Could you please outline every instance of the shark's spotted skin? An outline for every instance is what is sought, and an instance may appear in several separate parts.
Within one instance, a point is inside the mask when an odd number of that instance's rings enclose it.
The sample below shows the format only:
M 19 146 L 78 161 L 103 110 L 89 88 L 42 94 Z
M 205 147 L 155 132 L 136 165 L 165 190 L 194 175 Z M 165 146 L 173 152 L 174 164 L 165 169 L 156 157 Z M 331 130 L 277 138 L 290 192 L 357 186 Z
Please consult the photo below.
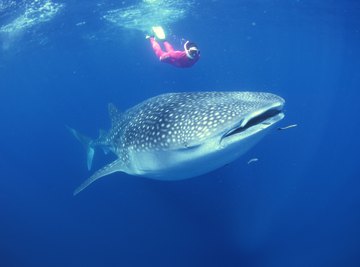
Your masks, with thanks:
M 219 167 L 235 159 L 249 148 L 258 138 L 264 130 L 283 118 L 282 109 L 285 101 L 280 97 L 269 93 L 247 92 L 195 92 L 191 93 L 170 93 L 151 98 L 137 105 L 123 113 L 119 113 L 113 105 L 109 104 L 109 112 L 112 123 L 111 128 L 107 134 L 102 132 L 97 140 L 91 141 L 72 130 L 76 137 L 87 144 L 90 163 L 94 147 L 99 146 L 116 154 L 119 159 L 97 172 L 84 184 L 77 189 L 75 193 L 79 192 L 96 179 L 116 171 L 122 171 L 130 174 L 165 180 L 183 179 L 202 174 Z

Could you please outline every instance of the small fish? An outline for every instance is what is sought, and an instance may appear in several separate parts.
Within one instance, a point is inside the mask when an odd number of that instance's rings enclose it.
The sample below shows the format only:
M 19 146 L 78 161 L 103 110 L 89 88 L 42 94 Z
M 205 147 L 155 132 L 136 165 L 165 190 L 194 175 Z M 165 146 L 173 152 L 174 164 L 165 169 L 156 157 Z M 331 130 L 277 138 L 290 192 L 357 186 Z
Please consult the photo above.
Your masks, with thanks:
M 247 163 L 248 164 L 250 164 L 258 161 L 260 159 L 256 158 L 254 158 L 250 159 Z
M 296 124 L 291 124 L 293 125 L 289 125 L 284 127 L 279 127 L 278 130 L 285 130 L 299 126 Z
M 86 22 L 84 21 L 82 21 L 75 24 L 77 26 L 82 26 L 86 24 Z

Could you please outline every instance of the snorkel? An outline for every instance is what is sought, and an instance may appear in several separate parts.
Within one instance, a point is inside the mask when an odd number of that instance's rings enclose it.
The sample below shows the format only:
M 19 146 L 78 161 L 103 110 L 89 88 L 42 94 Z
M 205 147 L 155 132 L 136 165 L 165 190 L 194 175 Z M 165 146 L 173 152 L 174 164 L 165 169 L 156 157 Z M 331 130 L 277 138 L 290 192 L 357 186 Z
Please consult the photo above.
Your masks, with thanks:
M 188 41 L 186 41 L 184 45 L 184 49 L 186 54 L 188 58 L 193 59 L 195 58 L 195 55 L 192 55 L 191 51 L 192 52 L 196 52 L 196 55 L 200 54 L 199 53 L 199 51 L 195 44 Z M 188 47 L 189 46 L 191 47 Z

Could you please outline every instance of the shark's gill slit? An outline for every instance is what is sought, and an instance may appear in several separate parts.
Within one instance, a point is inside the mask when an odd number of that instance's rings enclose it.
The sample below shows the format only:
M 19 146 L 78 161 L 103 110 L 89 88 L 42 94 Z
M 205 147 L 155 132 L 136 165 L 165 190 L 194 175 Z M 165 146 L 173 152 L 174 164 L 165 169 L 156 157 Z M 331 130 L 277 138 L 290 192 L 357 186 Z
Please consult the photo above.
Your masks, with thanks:
M 281 113 L 282 111 L 282 109 L 278 107 L 270 109 L 269 109 L 262 113 L 250 119 L 244 126 L 233 129 L 224 135 L 223 138 L 229 137 L 229 136 L 237 134 L 246 130 L 255 125 L 257 125 L 264 122 L 268 119 L 273 117 Z

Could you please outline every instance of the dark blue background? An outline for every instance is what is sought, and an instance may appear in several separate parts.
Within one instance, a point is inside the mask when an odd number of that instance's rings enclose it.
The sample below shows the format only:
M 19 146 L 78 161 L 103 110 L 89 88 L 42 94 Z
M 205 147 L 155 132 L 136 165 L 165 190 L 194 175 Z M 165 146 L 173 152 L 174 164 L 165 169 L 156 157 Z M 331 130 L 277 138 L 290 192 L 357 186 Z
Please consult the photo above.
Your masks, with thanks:
M 159 63 L 141 32 L 121 28 L 100 19 L 107 7 L 117 7 L 116 3 L 108 1 L 99 6 L 95 1 L 68 1 L 62 11 L 53 20 L 28 30 L 7 49 L 0 52 L 0 266 L 110 266 L 360 266 L 360 177 L 359 164 L 360 14 L 359 1 L 275 1 L 197 1 L 187 18 L 168 26 L 176 37 L 171 39 L 178 48 L 180 37 L 189 38 L 199 44 L 202 59 L 192 69 L 178 69 Z M 86 171 L 84 150 L 64 127 L 69 125 L 93 137 L 97 136 L 99 128 L 109 127 L 107 103 L 112 102 L 124 110 L 149 97 L 166 92 L 196 90 L 239 90 L 270 91 L 286 98 L 286 116 L 280 126 L 297 123 L 299 127 L 285 131 L 274 131 L 246 155 L 230 165 L 203 176 L 178 182 L 160 182 L 118 173 L 102 179 L 74 198 L 71 192 L 92 173 Z M 111 157 L 97 153 L 94 164 L 96 169 L 111 161 Z M 259 162 L 247 165 L 247 161 L 255 156 Z M 74 25 L 81 20 L 88 22 L 82 26 Z

